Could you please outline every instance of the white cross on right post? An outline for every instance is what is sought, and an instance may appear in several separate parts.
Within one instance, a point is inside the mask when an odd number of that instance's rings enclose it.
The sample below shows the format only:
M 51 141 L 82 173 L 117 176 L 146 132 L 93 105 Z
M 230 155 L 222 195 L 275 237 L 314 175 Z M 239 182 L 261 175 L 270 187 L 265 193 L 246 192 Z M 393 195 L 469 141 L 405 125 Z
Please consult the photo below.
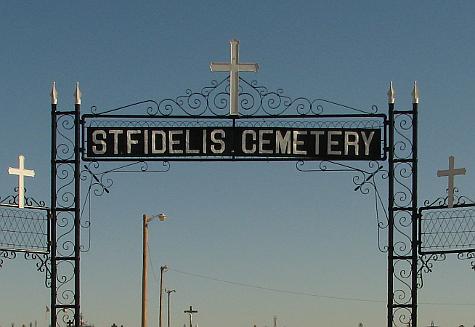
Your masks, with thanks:
M 454 156 L 450 156 L 449 159 L 449 169 L 447 170 L 441 170 L 437 171 L 437 175 L 438 177 L 442 177 L 447 176 L 448 178 L 448 208 L 452 208 L 454 203 L 454 176 L 459 175 L 465 175 L 467 169 L 463 168 L 455 169 L 454 166 Z

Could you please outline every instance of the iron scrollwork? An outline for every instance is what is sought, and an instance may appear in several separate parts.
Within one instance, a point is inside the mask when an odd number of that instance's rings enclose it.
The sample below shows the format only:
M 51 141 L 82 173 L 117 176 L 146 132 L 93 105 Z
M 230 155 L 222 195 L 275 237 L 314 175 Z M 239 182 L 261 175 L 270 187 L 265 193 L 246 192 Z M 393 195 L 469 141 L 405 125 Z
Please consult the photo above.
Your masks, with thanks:
M 181 116 L 192 116 L 197 117 L 206 115 L 217 116 L 226 116 L 229 98 L 229 77 L 220 81 L 212 80 L 210 84 L 197 91 L 187 89 L 184 94 L 173 99 L 169 98 L 160 100 L 146 100 L 112 109 L 100 110 L 95 106 L 91 107 L 91 114 L 97 116 L 121 113 L 133 110 L 134 114 L 141 114 L 152 117 Z M 321 98 L 313 99 L 302 97 L 292 98 L 283 94 L 282 88 L 272 92 L 265 86 L 259 85 L 257 81 L 248 82 L 240 77 L 240 84 L 239 101 L 243 116 L 267 115 L 272 116 L 291 115 L 312 116 L 324 114 L 327 107 L 333 108 L 337 111 L 364 114 L 377 114 L 379 108 L 373 104 L 368 111 L 341 104 Z
M 354 185 L 354 191 L 360 192 L 363 195 L 367 195 L 373 192 L 374 198 L 374 205 L 378 230 L 377 234 L 378 238 L 378 248 L 383 253 L 387 252 L 388 248 L 386 244 L 384 244 L 382 234 L 384 230 L 388 227 L 388 215 L 386 205 L 382 196 L 382 192 L 379 183 L 388 179 L 388 170 L 380 162 L 374 161 L 370 161 L 367 168 L 361 168 L 353 166 L 352 165 L 333 161 L 322 161 L 310 167 L 308 162 L 302 161 L 298 161 L 296 164 L 296 169 L 301 172 L 349 172 L 354 174 L 352 181 Z
M 0 270 L 3 266 L 4 262 L 5 259 L 10 260 L 15 259 L 16 257 L 16 252 L 14 251 L 4 250 L 0 250 Z
M 465 252 L 459 253 L 457 254 L 457 258 L 460 260 L 471 260 L 470 264 L 472 269 L 475 271 L 475 251 L 471 251 L 473 252 Z

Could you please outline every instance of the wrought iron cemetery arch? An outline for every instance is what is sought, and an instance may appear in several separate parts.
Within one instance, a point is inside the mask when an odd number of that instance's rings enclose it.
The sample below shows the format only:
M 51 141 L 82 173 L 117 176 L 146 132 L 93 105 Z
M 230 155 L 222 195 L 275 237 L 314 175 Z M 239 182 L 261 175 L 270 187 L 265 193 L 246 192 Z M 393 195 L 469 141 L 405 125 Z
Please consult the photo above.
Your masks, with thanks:
M 51 326 L 66 324 L 72 317 L 76 327 L 80 325 L 80 272 L 81 228 L 88 227 L 90 221 L 85 218 L 89 209 L 81 201 L 81 182 L 87 182 L 84 200 L 107 193 L 113 184 L 110 174 L 121 172 L 166 172 L 173 161 L 296 161 L 297 170 L 303 172 L 352 172 L 355 191 L 367 194 L 373 191 L 378 222 L 378 237 L 387 232 L 387 244 L 380 243 L 380 250 L 387 253 L 387 327 L 417 325 L 417 289 L 422 287 L 422 273 L 430 270 L 431 260 L 437 260 L 437 256 L 419 256 L 418 221 L 421 217 L 417 204 L 417 158 L 418 93 L 414 84 L 412 109 L 404 110 L 395 109 L 394 91 L 391 84 L 388 94 L 388 114 L 379 113 L 376 105 L 366 111 L 324 99 L 290 98 L 280 89 L 273 91 L 255 81 L 249 82 L 231 73 L 231 77 L 216 81 L 198 91 L 186 90 L 185 95 L 159 100 L 146 100 L 103 111 L 93 105 L 90 113 L 81 114 L 81 98 L 79 86 L 76 87 L 74 110 L 58 111 L 56 89 L 53 84 L 51 112 L 51 288 Z M 357 133 L 363 130 L 379 130 L 381 137 L 375 152 L 366 157 L 350 156 L 346 160 L 329 150 L 326 157 L 300 155 L 298 140 L 290 155 L 281 147 L 279 153 L 264 153 L 254 157 L 243 151 L 238 151 L 239 145 L 249 150 L 247 140 L 255 141 L 261 130 L 281 131 L 281 140 L 285 139 L 286 131 L 316 131 L 350 131 Z M 202 146 L 213 137 L 206 134 L 197 148 L 188 138 L 193 133 L 216 128 L 232 135 L 229 143 L 234 151 L 211 153 L 210 145 Z M 150 131 L 154 130 L 156 135 L 174 130 L 184 137 L 184 147 L 175 152 L 173 140 L 165 148 L 150 150 Z M 377 187 L 380 181 L 387 181 L 387 201 Z M 234 69 L 252 71 L 258 66 L 239 66 L 236 52 Z M 138 140 L 131 138 L 120 140 L 129 130 L 131 135 L 149 135 Z M 233 67 L 215 63 L 214 70 L 229 71 Z M 224 138 L 214 138 L 215 146 L 226 144 Z M 254 130 L 255 134 L 251 133 L 243 137 L 244 130 Z M 327 134 L 329 149 L 334 144 Z M 105 163 L 116 166 L 112 168 L 102 168 Z M 140 144 L 140 151 L 134 152 L 135 145 Z M 468 250 L 468 257 L 474 253 Z
M 354 172 L 355 190 L 366 194 L 374 190 L 377 210 L 382 212 L 379 227 L 388 231 L 388 244 L 380 246 L 381 250 L 388 253 L 388 326 L 406 325 L 411 322 L 416 327 L 417 311 L 417 184 L 417 100 L 411 110 L 395 110 L 394 101 L 390 101 L 388 115 L 379 113 L 377 107 L 373 106 L 368 110 L 362 110 L 323 99 L 291 98 L 285 95 L 282 90 L 271 91 L 267 87 L 239 78 L 239 100 L 241 115 L 227 115 L 228 97 L 230 92 L 229 77 L 221 81 L 215 81 L 198 91 L 187 90 L 184 95 L 173 99 L 147 100 L 108 110 L 101 111 L 93 106 L 90 113 L 81 115 L 80 91 L 77 86 L 75 109 L 68 111 L 59 111 L 57 107 L 56 92 L 53 87 L 52 115 L 51 192 L 52 205 L 51 292 L 51 320 L 53 326 L 68 322 L 73 316 L 75 324 L 79 327 L 80 301 L 81 205 L 81 182 L 87 180 L 89 185 L 85 196 L 100 195 L 108 191 L 112 184 L 109 174 L 126 171 L 167 171 L 172 161 L 244 161 L 249 160 L 282 161 L 297 161 L 296 169 L 303 172 L 330 171 Z M 142 153 L 126 157 L 127 163 L 118 164 L 123 158 L 105 153 L 104 157 L 90 156 L 92 134 L 87 130 L 114 128 L 142 130 L 146 128 L 199 128 L 218 128 L 233 130 L 245 128 L 290 129 L 294 128 L 347 129 L 380 129 L 381 136 L 379 157 L 368 161 L 345 161 L 333 160 L 323 161 L 310 158 L 297 159 L 293 156 L 265 156 L 254 158 L 230 153 L 218 156 L 207 156 L 202 154 L 188 159 L 177 154 L 151 158 Z M 388 181 L 388 210 L 384 209 L 385 202 L 377 187 L 377 179 Z M 101 170 L 101 162 L 116 163 L 116 168 Z M 159 169 L 151 167 L 154 161 L 158 161 Z

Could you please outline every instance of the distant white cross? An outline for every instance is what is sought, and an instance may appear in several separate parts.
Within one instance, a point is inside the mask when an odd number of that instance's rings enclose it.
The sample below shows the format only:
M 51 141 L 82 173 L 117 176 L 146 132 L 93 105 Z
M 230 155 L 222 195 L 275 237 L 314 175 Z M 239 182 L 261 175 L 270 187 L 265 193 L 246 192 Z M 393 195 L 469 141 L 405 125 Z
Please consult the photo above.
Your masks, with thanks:
M 189 315 L 189 327 L 193 327 L 192 321 L 192 317 L 193 313 L 198 313 L 198 311 L 193 309 L 191 305 L 189 309 L 190 310 L 185 310 L 184 313 L 188 313 Z
M 239 63 L 239 41 L 235 39 L 230 41 L 231 55 L 231 63 L 217 63 L 211 62 L 210 66 L 211 72 L 230 72 L 230 115 L 238 115 L 239 113 L 238 103 L 239 91 L 239 72 L 257 72 L 259 67 L 257 63 Z
M 454 176 L 459 175 L 465 175 L 467 169 L 463 168 L 455 169 L 454 166 L 454 156 L 450 156 L 449 159 L 449 169 L 447 170 L 440 170 L 436 173 L 438 177 L 448 176 L 448 207 L 451 208 L 453 207 L 454 199 Z
M 19 168 L 15 168 L 9 167 L 9 171 L 8 169 L 9 174 L 14 175 L 18 175 L 18 207 L 20 208 L 24 208 L 24 177 L 32 177 L 36 176 L 34 170 L 29 170 L 24 168 L 24 164 L 25 158 L 23 155 L 19 155 Z

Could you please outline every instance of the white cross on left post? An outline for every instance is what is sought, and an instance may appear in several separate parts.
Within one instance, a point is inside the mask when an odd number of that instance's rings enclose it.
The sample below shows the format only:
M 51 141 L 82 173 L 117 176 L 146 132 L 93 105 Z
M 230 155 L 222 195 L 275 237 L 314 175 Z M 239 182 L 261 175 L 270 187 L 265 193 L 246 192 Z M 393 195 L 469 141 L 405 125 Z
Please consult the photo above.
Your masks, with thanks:
M 8 172 L 9 174 L 14 175 L 18 175 L 18 207 L 20 208 L 24 208 L 24 177 L 34 177 L 35 175 L 35 171 L 33 170 L 29 170 L 24 167 L 25 158 L 23 155 L 19 155 L 19 166 L 20 167 L 16 168 L 9 167 Z

